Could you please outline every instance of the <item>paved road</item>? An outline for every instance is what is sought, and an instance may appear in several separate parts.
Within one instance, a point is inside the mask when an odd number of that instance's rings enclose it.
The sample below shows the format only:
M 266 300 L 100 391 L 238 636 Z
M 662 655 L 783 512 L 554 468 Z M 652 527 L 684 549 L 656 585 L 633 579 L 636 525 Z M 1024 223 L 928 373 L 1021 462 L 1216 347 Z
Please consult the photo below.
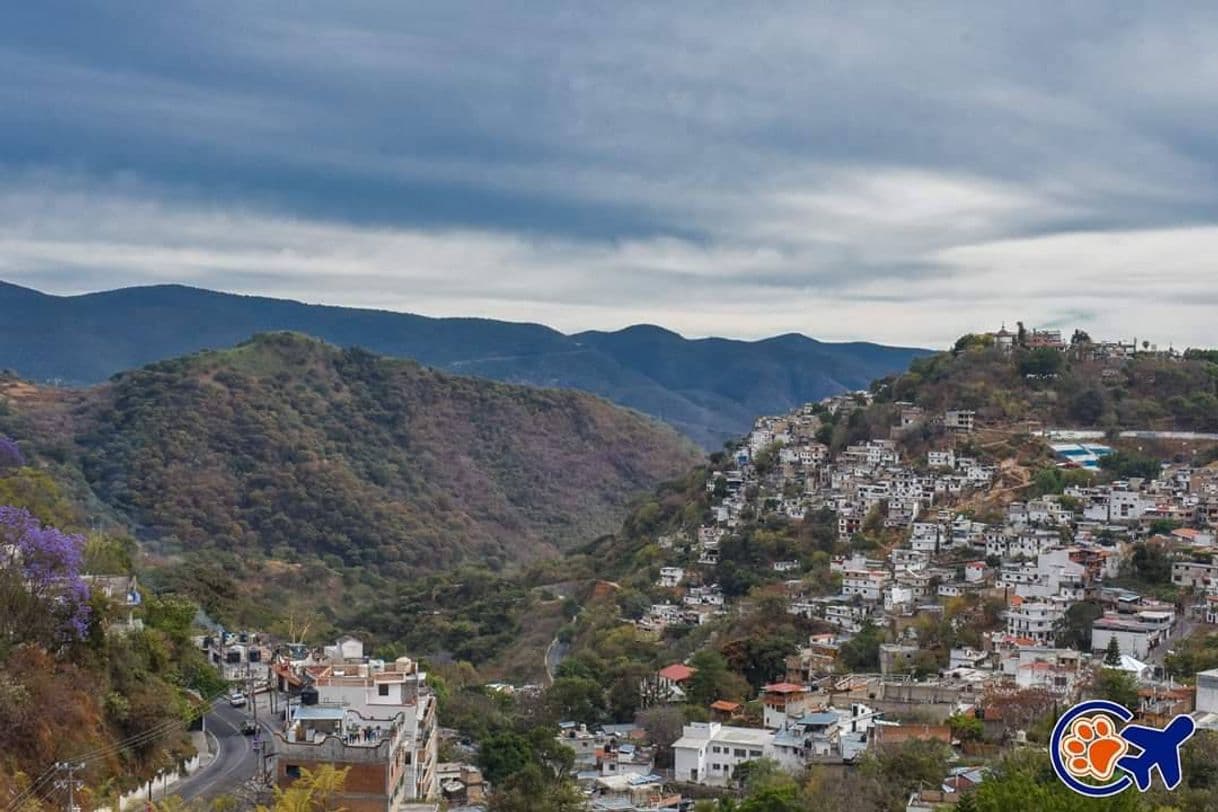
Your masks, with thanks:
M 544 654 L 544 661 L 547 684 L 552 684 L 554 680 L 554 674 L 557 668 L 566 657 L 570 649 L 570 645 L 560 641 L 556 636 L 547 648 Z
M 206 717 L 206 728 L 216 737 L 219 747 L 217 755 L 211 763 L 174 787 L 170 791 L 185 800 L 208 799 L 233 792 L 254 776 L 257 765 L 252 745 L 253 737 L 241 734 L 240 724 L 246 717 L 246 710 L 233 708 L 222 698 L 215 703 L 213 711 Z M 265 740 L 268 734 L 263 730 L 260 736 Z

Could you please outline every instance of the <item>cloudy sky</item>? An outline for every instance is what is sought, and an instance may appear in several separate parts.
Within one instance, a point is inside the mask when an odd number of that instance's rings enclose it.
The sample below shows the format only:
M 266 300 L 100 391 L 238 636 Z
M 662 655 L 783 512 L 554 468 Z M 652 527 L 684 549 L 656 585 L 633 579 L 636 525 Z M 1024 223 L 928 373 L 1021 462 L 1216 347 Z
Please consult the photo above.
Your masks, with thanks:
M 0 278 L 58 294 L 162 282 L 439 315 L 476 315 L 543 322 L 568 331 L 652 322 L 692 335 L 757 337 L 794 330 L 825 339 L 870 339 L 935 347 L 970 329 L 996 329 L 1003 319 L 1179 345 L 1218 345 L 1218 182 L 1218 6 L 1148 3 L 666 3 L 266 2 L 40 2 L 0 11 Z

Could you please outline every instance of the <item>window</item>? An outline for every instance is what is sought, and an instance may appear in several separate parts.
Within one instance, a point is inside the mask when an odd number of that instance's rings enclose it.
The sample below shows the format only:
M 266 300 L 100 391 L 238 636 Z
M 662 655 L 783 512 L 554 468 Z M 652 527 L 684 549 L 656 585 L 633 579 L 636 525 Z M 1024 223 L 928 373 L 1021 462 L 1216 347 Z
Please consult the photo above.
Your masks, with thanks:
M 289 778 L 301 778 L 301 769 L 299 765 L 287 764 L 289 765 L 285 765 L 285 775 Z
M 734 751 L 734 756 L 739 757 L 747 757 L 747 751 L 742 748 L 736 748 Z
M 713 753 L 717 754 L 721 752 L 720 747 L 716 745 L 712 747 Z
M 385 697 L 389 696 L 389 684 L 378 684 L 378 696 Z
M 762 756 L 763 752 L 759 750 L 750 750 L 750 757 L 754 758 L 758 758 Z

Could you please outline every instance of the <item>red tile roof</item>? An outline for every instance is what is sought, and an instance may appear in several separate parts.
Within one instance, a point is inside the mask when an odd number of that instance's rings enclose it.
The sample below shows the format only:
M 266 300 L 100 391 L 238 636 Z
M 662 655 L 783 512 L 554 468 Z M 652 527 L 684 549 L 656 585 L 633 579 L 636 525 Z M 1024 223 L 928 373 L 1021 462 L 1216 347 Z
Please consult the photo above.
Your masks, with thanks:
M 692 677 L 697 670 L 683 664 L 678 663 L 674 663 L 659 670 L 658 675 L 662 678 L 679 683 L 687 680 Z

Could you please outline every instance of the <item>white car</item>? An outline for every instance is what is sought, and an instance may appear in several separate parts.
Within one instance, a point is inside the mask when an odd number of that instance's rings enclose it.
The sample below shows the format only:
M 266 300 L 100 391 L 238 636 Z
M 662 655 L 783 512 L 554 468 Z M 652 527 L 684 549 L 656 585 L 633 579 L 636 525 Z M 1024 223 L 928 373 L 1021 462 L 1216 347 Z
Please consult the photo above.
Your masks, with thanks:
M 244 693 L 240 691 L 234 691 L 229 694 L 228 699 L 230 705 L 235 708 L 246 706 L 246 697 Z

